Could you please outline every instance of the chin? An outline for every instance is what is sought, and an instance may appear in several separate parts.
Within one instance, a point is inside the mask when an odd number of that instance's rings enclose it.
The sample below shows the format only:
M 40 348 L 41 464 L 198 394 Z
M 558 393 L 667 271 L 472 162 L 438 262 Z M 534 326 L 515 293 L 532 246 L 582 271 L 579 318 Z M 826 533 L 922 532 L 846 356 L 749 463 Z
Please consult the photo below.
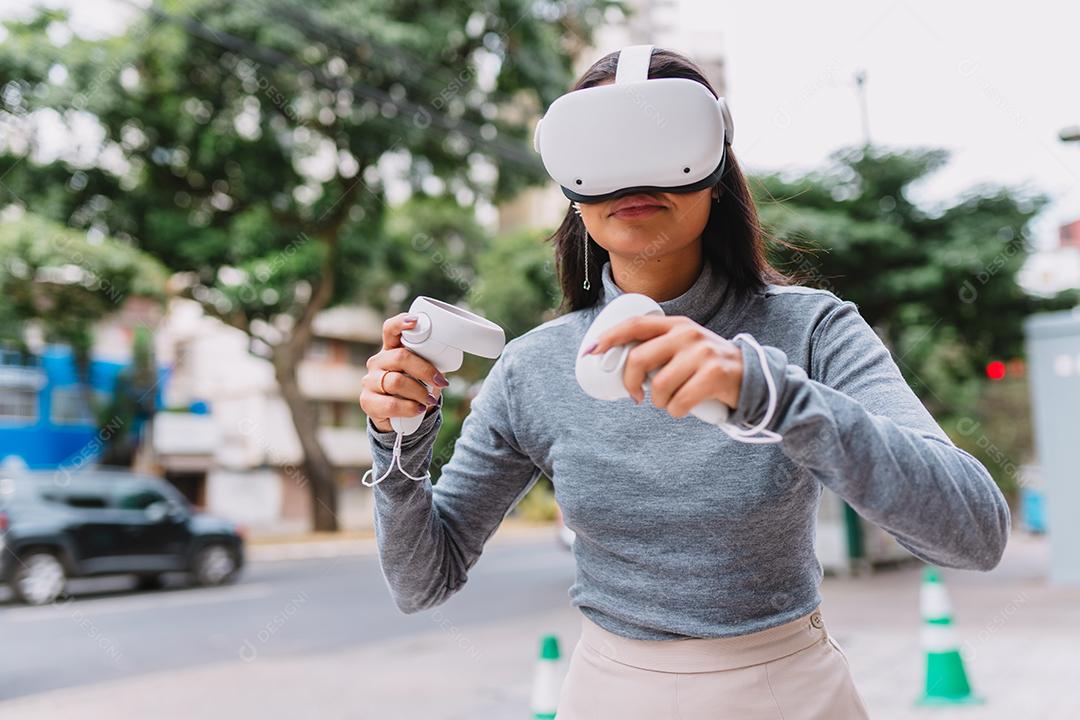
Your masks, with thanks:
M 610 252 L 621 255 L 628 256 L 645 254 L 650 256 L 667 254 L 690 242 L 682 242 L 669 223 L 643 222 L 638 223 L 628 222 L 620 222 L 621 227 L 610 234 L 610 243 L 604 243 Z

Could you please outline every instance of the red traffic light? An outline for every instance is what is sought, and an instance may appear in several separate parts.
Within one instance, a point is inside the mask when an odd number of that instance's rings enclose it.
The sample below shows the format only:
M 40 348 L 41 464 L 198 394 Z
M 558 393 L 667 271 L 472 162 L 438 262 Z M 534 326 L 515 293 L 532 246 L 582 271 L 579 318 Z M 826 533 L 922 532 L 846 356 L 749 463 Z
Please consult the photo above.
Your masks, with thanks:
M 1006 375 L 1006 366 L 1004 362 L 997 360 L 987 363 L 985 370 L 986 376 L 991 380 L 995 381 L 1004 379 Z

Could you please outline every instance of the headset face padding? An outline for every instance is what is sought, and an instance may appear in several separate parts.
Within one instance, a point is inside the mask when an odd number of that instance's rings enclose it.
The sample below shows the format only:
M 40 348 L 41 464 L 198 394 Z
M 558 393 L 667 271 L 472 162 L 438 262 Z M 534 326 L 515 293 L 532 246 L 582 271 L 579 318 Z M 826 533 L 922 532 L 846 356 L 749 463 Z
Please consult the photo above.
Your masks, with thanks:
M 723 174 L 727 146 L 733 138 L 733 125 L 724 98 L 716 98 L 704 85 L 686 78 L 643 79 L 648 65 L 644 53 L 651 52 L 651 46 L 634 46 L 621 51 L 616 82 L 566 93 L 554 101 L 535 129 L 534 144 L 549 175 L 557 182 L 569 199 L 582 202 L 597 202 L 636 192 L 691 192 L 715 185 Z M 633 69 L 623 73 L 624 56 L 629 53 Z

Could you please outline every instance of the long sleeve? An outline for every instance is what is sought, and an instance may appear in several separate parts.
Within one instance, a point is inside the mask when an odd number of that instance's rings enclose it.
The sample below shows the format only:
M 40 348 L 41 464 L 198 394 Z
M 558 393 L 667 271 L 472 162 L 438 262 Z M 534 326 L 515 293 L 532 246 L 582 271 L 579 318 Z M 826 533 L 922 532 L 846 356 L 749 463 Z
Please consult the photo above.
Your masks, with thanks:
M 429 480 L 418 482 L 405 477 L 396 469 L 374 488 L 375 528 L 382 570 L 396 605 L 407 614 L 440 604 L 465 584 L 468 570 L 478 561 L 484 545 L 507 514 L 540 474 L 531 459 L 522 451 L 513 433 L 508 350 L 491 369 L 472 405 L 449 461 L 443 467 L 439 481 L 433 486 Z M 432 460 L 432 449 L 442 420 L 439 411 L 427 416 L 416 433 L 403 439 L 401 461 L 408 474 L 421 476 Z M 368 430 L 377 477 L 389 466 L 395 434 L 378 432 L 369 421 Z
M 821 319 L 811 338 L 810 378 L 802 368 L 787 362 L 786 354 L 774 347 L 764 347 L 773 377 L 777 379 L 779 403 L 769 428 L 782 435 L 781 451 L 848 502 L 859 514 L 886 530 L 921 560 L 948 567 L 989 570 L 998 564 L 1008 538 L 1011 517 L 1005 500 L 984 465 L 950 441 L 904 380 L 888 350 L 850 302 L 842 302 Z M 769 397 L 758 355 L 741 341 L 744 363 L 740 402 L 731 420 L 750 425 L 763 419 Z

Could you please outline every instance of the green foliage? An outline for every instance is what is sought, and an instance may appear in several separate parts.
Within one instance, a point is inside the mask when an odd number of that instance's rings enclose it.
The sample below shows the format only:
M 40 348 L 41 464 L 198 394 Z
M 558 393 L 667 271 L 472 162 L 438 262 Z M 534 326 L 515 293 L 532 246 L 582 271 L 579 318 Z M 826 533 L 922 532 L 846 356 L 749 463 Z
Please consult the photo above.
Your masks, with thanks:
M 118 310 L 130 295 L 164 300 L 167 272 L 154 258 L 126 244 L 110 238 L 89 239 L 86 234 L 34 216 L 26 216 L 19 220 L 0 224 L 0 294 L 6 299 L 0 306 L 0 343 L 26 351 L 24 333 L 29 322 L 41 328 L 45 341 L 67 345 L 72 349 L 79 374 L 88 382 L 94 324 Z M 130 464 L 138 421 L 152 413 L 154 397 L 143 390 L 153 386 L 156 376 L 151 353 L 146 367 L 151 340 L 146 328 L 136 333 L 135 354 L 136 366 L 123 372 L 108 406 L 97 409 L 100 428 L 120 426 L 120 433 L 110 432 L 103 463 Z M 85 403 L 94 410 L 93 392 L 84 384 Z M 141 394 L 137 400 L 128 396 L 137 390 Z
M 106 436 L 106 446 L 100 459 L 101 464 L 113 466 L 132 466 L 138 447 L 139 431 L 155 412 L 158 372 L 153 349 L 153 337 L 149 328 L 141 327 L 135 329 L 131 365 L 118 374 L 110 401 L 99 413 L 98 427 L 118 428 Z
M 911 380 L 929 402 L 946 409 L 964 399 L 955 395 L 963 384 L 978 376 L 988 359 L 1014 357 L 1022 353 L 1022 319 L 1035 310 L 1065 306 L 1075 302 L 1074 295 L 1044 302 L 1027 296 L 1016 283 L 1016 275 L 1027 256 L 1027 226 L 1045 203 L 1045 197 L 1007 188 L 984 187 L 973 189 L 953 204 L 929 212 L 913 204 L 908 196 L 911 187 L 944 164 L 948 156 L 941 150 L 890 151 L 868 148 L 838 152 L 829 171 L 792 179 L 770 176 L 760 177 L 762 218 L 773 237 L 809 248 L 810 253 L 797 254 L 779 247 L 775 255 L 780 265 L 808 284 L 823 287 L 857 303 L 863 315 L 884 337 Z
M 437 483 L 443 466 L 450 460 L 465 417 L 468 413 L 469 407 L 467 400 L 460 395 L 444 391 L 442 406 L 442 424 L 434 446 L 432 460 L 429 470 L 431 474 L 433 483 Z
M 0 339 L 20 345 L 25 324 L 32 321 L 40 324 L 46 341 L 66 344 L 72 347 L 80 364 L 88 363 L 93 324 L 115 311 L 126 298 L 133 295 L 163 299 L 167 274 L 158 262 L 133 247 L 109 238 L 91 241 L 84 232 L 74 231 L 52 222 L 29 215 L 18 221 L 0 223 L 0 293 L 4 298 L 5 335 Z
M 558 509 L 554 491 L 551 481 L 545 477 L 541 477 L 518 504 L 515 510 L 516 516 L 530 522 L 554 522 L 558 516 Z
M 8 143 L 0 161 L 8 196 L 58 220 L 79 227 L 98 226 L 155 254 L 171 269 L 194 272 L 207 308 L 240 323 L 269 318 L 303 303 L 328 251 L 336 268 L 334 301 L 377 295 L 380 283 L 363 271 L 387 260 L 381 276 L 418 269 L 420 277 L 403 276 L 407 285 L 454 291 L 435 271 L 404 259 L 400 239 L 413 233 L 382 227 L 391 172 L 379 163 L 388 155 L 398 159 L 398 179 L 420 195 L 431 177 L 467 207 L 478 197 L 501 198 L 545 177 L 527 142 L 525 119 L 497 111 L 511 101 L 549 102 L 569 83 L 570 57 L 560 49 L 569 23 L 586 38 L 604 2 L 572 3 L 549 8 L 543 19 L 527 0 L 501 0 L 479 8 L 467 3 L 430 5 L 341 1 L 168 0 L 157 5 L 166 14 L 140 18 L 125 36 L 92 41 L 76 37 L 64 47 L 53 46 L 42 30 L 51 22 L 64 23 L 64 14 L 54 11 L 25 23 L 7 23 L 9 36 L 0 51 L 3 120 L 29 118 L 46 107 L 70 122 L 78 111 L 96 117 L 105 133 L 102 149 L 120 156 L 123 162 L 79 164 L 66 156 L 40 166 Z M 260 266 L 275 271 L 238 291 L 218 275 L 221 267 L 239 268 L 252 276 Z M 55 65 L 67 70 L 65 83 L 48 81 Z M 448 213 L 448 205 L 418 204 L 432 213 Z M 482 162 L 498 165 L 498 173 L 476 171 Z M 399 248 L 381 247 L 388 236 Z
M 1047 300 L 1028 296 L 1015 279 L 1028 254 L 1028 224 L 1045 204 L 1047 198 L 1021 189 L 985 186 L 972 189 L 955 202 L 932 209 L 919 208 L 909 197 L 912 187 L 945 164 L 948 155 L 940 150 L 893 151 L 869 147 L 839 151 L 827 170 L 789 179 L 774 174 L 758 178 L 758 197 L 764 224 L 773 237 L 809 250 L 803 254 L 777 245 L 773 260 L 802 283 L 825 288 L 857 304 L 864 317 L 880 333 L 909 382 L 943 425 L 950 428 L 962 419 L 985 418 L 990 410 L 981 401 L 987 389 L 982 370 L 988 361 L 1023 355 L 1023 319 L 1033 312 L 1073 306 L 1078 299 L 1075 291 Z M 1005 486 L 1000 462 L 987 464 Z M 1025 453 L 1021 443 L 1009 444 L 1010 452 Z
M 469 291 L 465 299 L 472 308 L 503 327 L 509 340 L 529 330 L 550 316 L 559 299 L 556 281 L 553 272 L 552 250 L 541 241 L 546 234 L 535 231 L 525 231 L 497 238 L 475 259 L 476 277 L 468 285 Z M 444 391 L 443 423 L 434 447 L 431 468 L 432 477 L 437 482 L 442 466 L 450 459 L 468 409 L 468 399 L 453 391 L 462 380 L 472 384 L 472 390 L 487 374 L 493 361 L 467 355 L 462 368 L 455 376 L 455 386 Z M 456 294 L 444 294 L 436 297 L 458 297 L 464 288 L 459 287 Z M 447 273 L 449 265 L 437 263 Z M 542 500 L 534 507 L 543 508 Z
M 542 240 L 551 233 L 527 230 L 496 238 L 489 249 L 480 256 L 477 267 L 480 280 L 471 290 L 468 301 L 485 316 L 501 325 L 506 331 L 509 339 L 524 333 L 552 316 L 562 297 L 554 270 L 553 248 Z
M 476 270 L 477 258 L 489 241 L 488 235 L 478 223 L 472 208 L 460 206 L 453 198 L 417 196 L 407 202 L 388 211 L 386 216 L 382 239 L 372 251 L 369 265 L 362 270 L 363 280 L 358 299 L 389 314 L 404 310 L 414 297 L 421 295 L 432 296 L 453 303 L 459 302 L 477 281 Z
M 971 416 L 949 418 L 946 429 L 959 447 L 971 453 L 991 471 L 1003 491 L 1013 493 L 1019 491 L 1022 465 L 1032 459 L 1034 441 L 1029 389 L 1026 378 L 1014 376 L 1002 381 L 988 383 L 975 405 Z
M 527 105 L 547 105 L 570 84 L 573 44 L 587 43 L 610 0 L 581 0 L 545 5 L 526 0 L 442 3 L 351 0 L 160 0 L 121 37 L 93 40 L 76 37 L 60 48 L 44 32 L 50 23 L 66 23 L 65 13 L 53 11 L 6 25 L 7 38 L 0 48 L 0 126 L 32 125 L 46 115 L 70 125 L 78 119 L 98 124 L 103 140 L 85 156 L 33 157 L 17 131 L 0 138 L 0 208 L 14 202 L 74 228 L 95 227 L 150 253 L 187 280 L 183 290 L 209 312 L 252 336 L 251 349 L 272 359 L 282 388 L 289 387 L 310 336 L 312 317 L 330 304 L 360 300 L 391 310 L 413 295 L 427 292 L 455 302 L 471 287 L 474 256 L 483 249 L 484 235 L 465 208 L 510 197 L 525 186 L 547 178 L 529 143 Z M 284 392 L 306 452 L 305 467 L 315 499 L 316 526 L 333 526 L 334 480 L 300 393 Z M 407 206 L 390 209 L 389 197 L 414 196 Z

